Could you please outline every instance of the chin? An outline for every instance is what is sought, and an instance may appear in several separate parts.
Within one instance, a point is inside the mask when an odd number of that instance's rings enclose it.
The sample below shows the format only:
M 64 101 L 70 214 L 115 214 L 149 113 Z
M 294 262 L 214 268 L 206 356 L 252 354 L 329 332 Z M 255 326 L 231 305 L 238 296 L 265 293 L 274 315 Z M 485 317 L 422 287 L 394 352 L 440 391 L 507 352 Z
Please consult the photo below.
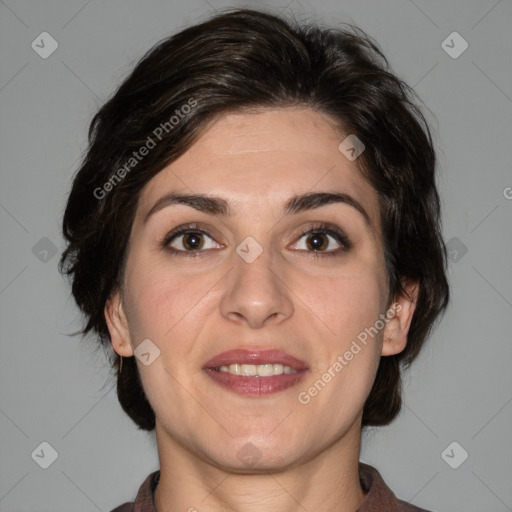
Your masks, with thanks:
M 249 444 L 244 446 L 252 446 L 248 451 L 242 448 L 243 454 L 235 453 L 229 457 L 223 457 L 222 460 L 217 459 L 214 464 L 221 469 L 228 472 L 238 474 L 259 474 L 278 473 L 284 471 L 297 464 L 296 459 L 292 460 L 275 452 L 267 454 Z
M 223 453 L 210 454 L 214 465 L 226 471 L 241 474 L 250 474 L 259 473 L 263 474 L 271 472 L 280 472 L 300 464 L 307 456 L 303 453 L 303 447 L 291 446 L 292 445 L 285 446 L 283 442 L 270 441 L 261 436 L 249 436 L 244 439 L 238 439 L 237 442 L 230 443 L 229 454 Z

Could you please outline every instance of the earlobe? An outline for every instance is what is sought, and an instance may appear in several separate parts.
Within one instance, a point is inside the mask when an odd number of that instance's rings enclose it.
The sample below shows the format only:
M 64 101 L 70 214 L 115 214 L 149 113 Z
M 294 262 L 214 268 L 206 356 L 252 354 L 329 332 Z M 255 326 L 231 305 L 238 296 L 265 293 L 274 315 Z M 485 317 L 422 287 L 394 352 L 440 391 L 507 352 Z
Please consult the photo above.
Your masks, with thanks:
M 120 292 L 116 291 L 108 300 L 104 310 L 104 314 L 109 331 L 112 345 L 116 353 L 124 357 L 131 357 L 134 353 L 130 340 L 128 324 Z
M 397 354 L 403 351 L 407 344 L 407 338 L 416 305 L 419 287 L 419 282 L 409 282 L 403 284 L 404 293 L 397 297 L 386 314 L 387 322 L 384 328 L 383 335 L 383 343 L 381 355 L 386 356 Z

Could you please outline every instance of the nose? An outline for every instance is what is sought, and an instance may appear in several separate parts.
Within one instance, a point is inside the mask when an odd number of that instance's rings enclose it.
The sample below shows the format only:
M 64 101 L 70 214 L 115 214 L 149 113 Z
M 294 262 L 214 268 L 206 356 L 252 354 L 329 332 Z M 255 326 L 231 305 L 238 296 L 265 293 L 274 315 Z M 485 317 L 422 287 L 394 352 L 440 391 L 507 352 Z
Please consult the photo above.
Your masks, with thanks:
M 272 258 L 269 251 L 264 250 L 255 260 L 249 263 L 235 253 L 234 255 L 235 265 L 232 271 L 227 275 L 228 285 L 221 301 L 221 314 L 229 320 L 247 324 L 250 328 L 257 329 L 263 327 L 269 322 L 280 323 L 293 315 L 294 309 L 290 290 L 286 282 L 286 277 L 277 266 L 272 265 Z

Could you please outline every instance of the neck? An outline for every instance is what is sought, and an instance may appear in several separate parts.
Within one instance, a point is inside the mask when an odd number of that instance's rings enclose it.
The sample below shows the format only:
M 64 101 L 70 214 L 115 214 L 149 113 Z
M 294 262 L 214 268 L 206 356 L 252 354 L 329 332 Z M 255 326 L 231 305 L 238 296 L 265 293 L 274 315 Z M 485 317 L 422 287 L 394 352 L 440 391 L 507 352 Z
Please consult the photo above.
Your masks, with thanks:
M 304 461 L 286 468 L 268 468 L 243 474 L 220 467 L 189 451 L 169 436 L 158 422 L 156 430 L 160 461 L 160 480 L 155 492 L 155 504 L 158 512 L 172 512 L 179 511 L 198 512 L 204 510 L 211 512 L 260 512 L 273 511 L 302 512 L 309 509 L 318 512 L 355 512 L 365 497 L 360 485 L 358 469 L 361 432 L 357 423 L 341 438 L 313 458 L 304 457 Z

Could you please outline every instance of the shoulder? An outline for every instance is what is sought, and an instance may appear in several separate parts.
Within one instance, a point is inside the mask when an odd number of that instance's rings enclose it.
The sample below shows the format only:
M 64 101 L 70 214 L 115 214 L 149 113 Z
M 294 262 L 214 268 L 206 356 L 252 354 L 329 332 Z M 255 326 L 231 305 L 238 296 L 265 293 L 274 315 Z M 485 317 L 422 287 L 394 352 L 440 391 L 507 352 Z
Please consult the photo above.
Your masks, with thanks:
M 357 512 L 432 512 L 408 503 L 397 498 L 390 488 L 386 484 L 377 469 L 369 465 L 359 462 L 359 475 L 361 486 L 366 495 Z
M 397 500 L 397 503 L 396 512 L 432 512 L 425 509 L 421 508 L 400 500 Z
M 133 512 L 134 510 L 134 503 L 132 502 L 127 502 L 117 507 L 110 512 Z
M 153 498 L 155 489 L 158 483 L 160 476 L 160 471 L 158 470 L 148 475 L 140 487 L 138 491 L 134 502 L 126 502 L 112 510 L 111 512 L 156 512 Z

